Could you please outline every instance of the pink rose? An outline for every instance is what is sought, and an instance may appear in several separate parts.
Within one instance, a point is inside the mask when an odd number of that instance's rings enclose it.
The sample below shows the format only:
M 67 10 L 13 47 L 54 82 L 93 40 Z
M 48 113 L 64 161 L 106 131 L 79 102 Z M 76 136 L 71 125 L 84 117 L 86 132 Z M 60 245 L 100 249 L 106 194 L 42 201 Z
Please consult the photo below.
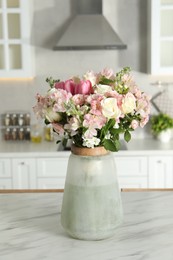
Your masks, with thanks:
M 149 120 L 149 116 L 148 115 L 142 119 L 140 123 L 140 125 L 142 128 L 146 125 Z
M 93 90 L 91 82 L 88 80 L 81 80 L 79 84 L 76 86 L 75 90 L 75 94 L 81 94 L 88 95 L 94 92 L 93 91 Z
M 135 130 L 139 125 L 139 122 L 136 120 L 132 120 L 131 124 L 131 128 Z

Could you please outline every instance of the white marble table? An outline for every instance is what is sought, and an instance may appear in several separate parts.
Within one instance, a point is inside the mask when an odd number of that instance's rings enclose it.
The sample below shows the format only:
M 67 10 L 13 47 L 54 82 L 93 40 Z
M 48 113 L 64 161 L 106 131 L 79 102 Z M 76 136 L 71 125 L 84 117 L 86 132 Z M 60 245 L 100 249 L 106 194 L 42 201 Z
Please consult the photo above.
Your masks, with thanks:
M 130 192 L 122 193 L 122 197 L 124 212 L 124 222 L 122 226 L 117 229 L 117 233 L 110 239 L 99 241 L 86 241 L 76 240 L 67 236 L 63 230 L 60 223 L 60 214 L 62 198 L 62 193 L 56 193 L 10 194 L 0 194 L 0 260 L 122 260 L 173 260 L 173 192 L 166 191 L 160 192 L 153 192 Z

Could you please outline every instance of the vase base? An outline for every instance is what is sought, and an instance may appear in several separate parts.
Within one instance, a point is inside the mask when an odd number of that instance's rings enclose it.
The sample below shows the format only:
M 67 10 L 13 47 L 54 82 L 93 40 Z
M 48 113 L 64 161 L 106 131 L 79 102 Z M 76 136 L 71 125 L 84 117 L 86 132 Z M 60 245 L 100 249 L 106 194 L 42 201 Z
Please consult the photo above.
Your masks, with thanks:
M 89 233 L 82 234 L 77 232 L 73 232 L 69 231 L 65 228 L 64 228 L 69 236 L 75 239 L 89 241 L 95 241 L 104 240 L 112 237 L 116 235 L 117 229 L 122 223 L 124 221 L 120 221 L 117 225 L 113 230 L 107 231 L 100 233 L 94 233 L 94 234 L 87 232 Z

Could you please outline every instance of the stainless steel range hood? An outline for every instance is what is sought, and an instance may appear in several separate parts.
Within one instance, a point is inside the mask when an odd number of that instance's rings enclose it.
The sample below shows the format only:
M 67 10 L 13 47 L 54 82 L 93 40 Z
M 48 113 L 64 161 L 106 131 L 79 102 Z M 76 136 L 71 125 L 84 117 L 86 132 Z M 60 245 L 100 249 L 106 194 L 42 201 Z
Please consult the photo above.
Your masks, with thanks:
M 77 14 L 74 18 L 70 23 L 70 24 L 61 37 L 54 48 L 54 50 L 94 50 L 115 49 L 126 49 L 127 47 L 121 40 L 104 16 L 102 14 L 102 0 L 76 0 Z

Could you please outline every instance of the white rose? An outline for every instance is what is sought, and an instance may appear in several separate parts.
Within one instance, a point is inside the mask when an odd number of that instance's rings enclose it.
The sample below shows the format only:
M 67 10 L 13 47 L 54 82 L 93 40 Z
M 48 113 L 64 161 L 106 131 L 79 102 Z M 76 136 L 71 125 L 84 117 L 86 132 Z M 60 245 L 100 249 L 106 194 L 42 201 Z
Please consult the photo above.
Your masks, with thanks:
M 122 110 L 124 114 L 130 113 L 134 111 L 135 108 L 136 110 L 136 99 L 132 93 L 127 93 L 123 99 L 122 100 Z
M 117 101 L 115 98 L 107 98 L 101 101 L 102 111 L 103 115 L 107 118 L 119 118 L 119 117 L 121 114 L 121 110 L 118 108 Z
M 62 118 L 60 114 L 56 112 L 53 111 L 51 107 L 47 108 L 45 111 L 45 115 L 46 119 L 50 122 L 59 122 L 61 119 Z
M 105 94 L 104 93 L 112 91 L 112 87 L 108 85 L 105 85 L 99 84 L 96 86 L 95 93 L 101 94 Z

